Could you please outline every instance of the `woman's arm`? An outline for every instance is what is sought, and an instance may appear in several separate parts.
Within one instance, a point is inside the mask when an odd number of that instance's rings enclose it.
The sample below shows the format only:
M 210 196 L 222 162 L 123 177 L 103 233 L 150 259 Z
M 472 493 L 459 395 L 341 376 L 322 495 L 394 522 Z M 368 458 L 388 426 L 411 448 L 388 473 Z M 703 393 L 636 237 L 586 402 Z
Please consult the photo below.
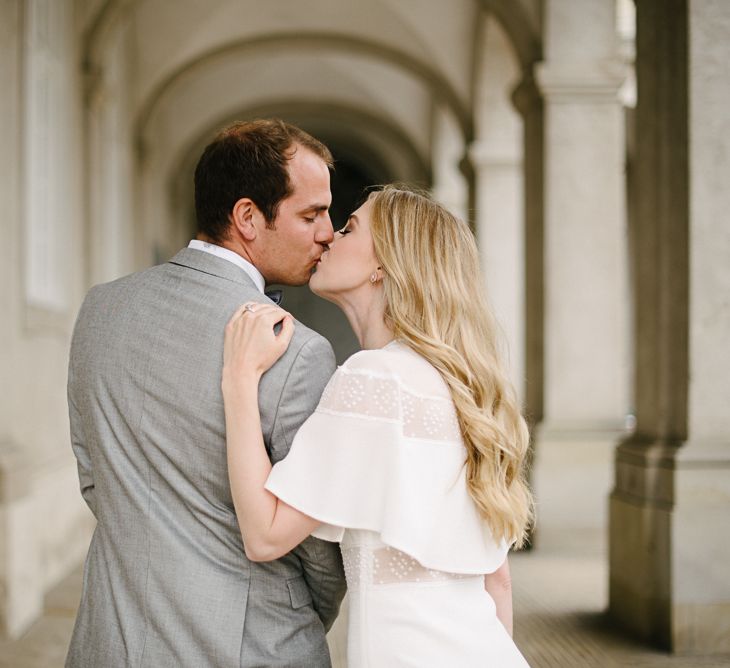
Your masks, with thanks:
M 226 422 L 228 469 L 233 499 L 247 557 L 253 561 L 270 561 L 287 553 L 309 535 L 320 523 L 283 502 L 265 489 L 264 485 L 272 467 L 263 443 L 258 401 L 258 387 L 261 376 L 283 354 L 290 342 L 294 326 L 290 316 L 276 306 L 257 304 L 254 312 L 239 309 L 226 326 L 222 385 Z M 285 316 L 280 334 L 275 335 L 273 328 Z
M 513 619 L 511 579 L 508 561 L 506 558 L 504 562 L 495 572 L 485 575 L 485 588 L 495 602 L 497 616 L 511 637 L 513 633 Z

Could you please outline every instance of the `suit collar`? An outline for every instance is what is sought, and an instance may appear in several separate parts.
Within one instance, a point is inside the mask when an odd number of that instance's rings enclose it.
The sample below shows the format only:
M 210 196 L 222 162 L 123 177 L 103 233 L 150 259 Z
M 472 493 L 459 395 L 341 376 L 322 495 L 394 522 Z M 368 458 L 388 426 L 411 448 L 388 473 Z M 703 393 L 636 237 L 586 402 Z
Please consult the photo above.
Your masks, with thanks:
M 190 248 L 182 248 L 169 262 L 173 264 L 190 268 L 198 271 L 253 288 L 258 292 L 259 288 L 248 274 L 241 268 L 229 261 L 210 254 L 203 251 Z

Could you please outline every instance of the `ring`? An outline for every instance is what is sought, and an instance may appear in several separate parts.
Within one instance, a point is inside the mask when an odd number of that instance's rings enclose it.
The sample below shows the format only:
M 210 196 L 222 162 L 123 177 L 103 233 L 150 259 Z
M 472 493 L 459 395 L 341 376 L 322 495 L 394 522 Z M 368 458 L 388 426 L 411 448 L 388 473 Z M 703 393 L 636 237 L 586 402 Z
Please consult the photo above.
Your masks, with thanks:
M 252 313 L 256 310 L 253 308 L 253 304 L 247 303 L 248 304 L 244 305 L 243 311 L 246 312 L 252 312 Z

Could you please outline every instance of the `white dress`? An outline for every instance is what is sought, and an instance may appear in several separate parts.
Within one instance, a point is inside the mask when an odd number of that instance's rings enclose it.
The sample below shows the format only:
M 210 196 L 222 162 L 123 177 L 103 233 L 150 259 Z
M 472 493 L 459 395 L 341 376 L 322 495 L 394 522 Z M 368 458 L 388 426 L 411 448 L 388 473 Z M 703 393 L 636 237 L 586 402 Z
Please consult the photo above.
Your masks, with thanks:
M 506 559 L 508 544 L 495 541 L 468 494 L 465 478 L 465 451 L 449 390 L 439 373 L 421 356 L 398 340 L 381 349 L 358 352 L 337 369 L 322 395 L 318 408 L 297 432 L 288 456 L 274 466 L 265 487 L 285 502 L 323 522 L 312 535 L 341 544 L 350 601 L 347 656 L 349 668 L 372 667 L 524 667 L 528 665 L 496 616 L 495 604 L 484 588 L 484 574 L 494 572 Z

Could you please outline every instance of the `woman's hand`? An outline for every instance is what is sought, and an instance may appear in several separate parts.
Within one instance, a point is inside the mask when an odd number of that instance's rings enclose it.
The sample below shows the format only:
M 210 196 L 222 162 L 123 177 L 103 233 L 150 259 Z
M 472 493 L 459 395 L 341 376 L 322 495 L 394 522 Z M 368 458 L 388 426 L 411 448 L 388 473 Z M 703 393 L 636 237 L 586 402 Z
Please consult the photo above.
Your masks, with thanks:
M 240 307 L 232 316 L 225 329 L 223 379 L 223 385 L 234 385 L 240 381 L 245 382 L 253 379 L 257 382 L 263 374 L 281 357 L 288 347 L 294 332 L 293 316 L 277 306 L 253 302 L 248 302 Z M 278 334 L 274 334 L 274 325 L 282 321 L 282 327 Z
M 511 637 L 513 634 L 513 615 L 511 579 L 508 559 L 506 558 L 502 565 L 492 573 L 485 575 L 485 589 L 495 603 L 497 616 L 508 632 Z

